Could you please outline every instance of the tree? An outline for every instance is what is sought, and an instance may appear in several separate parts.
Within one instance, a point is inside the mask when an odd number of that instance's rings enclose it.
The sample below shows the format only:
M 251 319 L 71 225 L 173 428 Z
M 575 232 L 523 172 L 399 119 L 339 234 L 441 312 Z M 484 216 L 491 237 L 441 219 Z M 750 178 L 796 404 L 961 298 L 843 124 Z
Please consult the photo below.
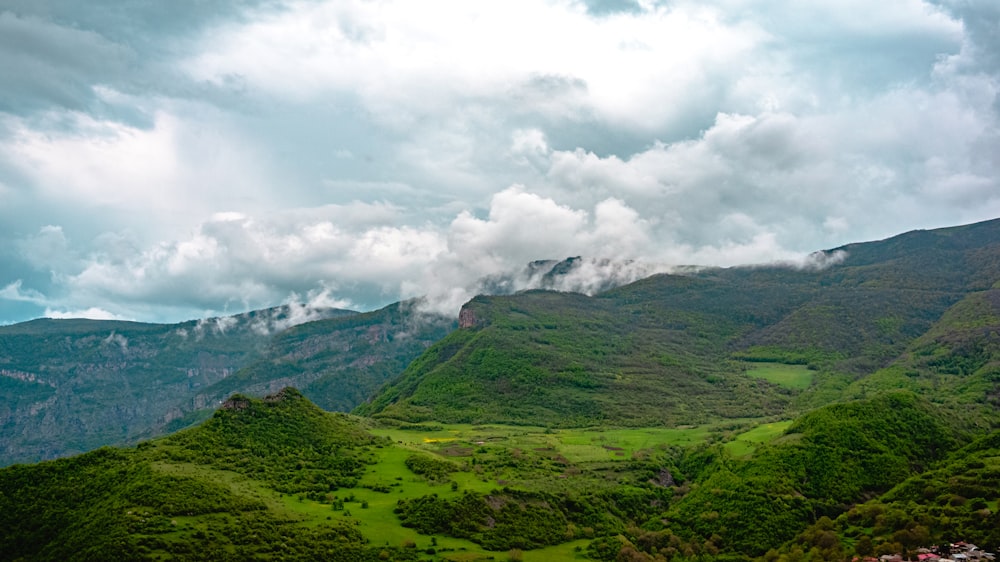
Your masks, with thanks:
M 861 557 L 867 557 L 874 553 L 874 546 L 870 537 L 864 534 L 857 542 L 854 549 L 856 554 Z

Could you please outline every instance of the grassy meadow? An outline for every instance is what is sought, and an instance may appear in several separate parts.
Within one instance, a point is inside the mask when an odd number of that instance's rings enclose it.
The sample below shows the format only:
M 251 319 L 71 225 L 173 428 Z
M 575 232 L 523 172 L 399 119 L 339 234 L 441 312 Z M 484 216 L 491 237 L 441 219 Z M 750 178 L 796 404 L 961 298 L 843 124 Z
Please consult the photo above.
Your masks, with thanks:
M 753 363 L 751 368 L 746 369 L 747 375 L 755 378 L 759 378 L 791 390 L 806 390 L 812 383 L 815 372 L 805 365 L 777 363 Z
M 629 461 L 647 457 L 664 448 L 689 446 L 705 442 L 720 431 L 712 426 L 694 426 L 686 428 L 564 429 L 555 430 L 539 427 L 428 423 L 369 429 L 372 434 L 389 439 L 393 445 L 374 449 L 375 463 L 369 465 L 355 488 L 337 490 L 333 505 L 326 501 L 316 501 L 290 494 L 277 496 L 281 509 L 304 519 L 305 524 L 321 525 L 325 520 L 342 519 L 354 521 L 360 531 L 374 546 L 411 547 L 429 559 L 466 560 L 507 559 L 508 551 L 489 551 L 469 540 L 440 535 L 424 535 L 401 525 L 395 511 L 398 500 L 412 500 L 433 494 L 444 500 L 456 500 L 468 491 L 484 494 L 504 488 L 550 491 L 612 489 L 627 472 Z M 555 545 L 521 552 L 522 560 L 529 561 L 586 559 L 583 552 L 589 540 L 582 538 Z M 436 480 L 416 474 L 407 467 L 407 459 L 415 454 L 452 462 L 456 469 L 446 479 Z M 789 422 L 764 424 L 739 435 L 733 443 L 750 448 L 780 435 Z
M 788 429 L 792 422 L 786 421 L 764 423 L 738 435 L 732 440 L 725 443 L 724 447 L 730 454 L 733 458 L 745 458 L 751 456 L 755 449 L 763 444 L 770 442 L 779 437 Z

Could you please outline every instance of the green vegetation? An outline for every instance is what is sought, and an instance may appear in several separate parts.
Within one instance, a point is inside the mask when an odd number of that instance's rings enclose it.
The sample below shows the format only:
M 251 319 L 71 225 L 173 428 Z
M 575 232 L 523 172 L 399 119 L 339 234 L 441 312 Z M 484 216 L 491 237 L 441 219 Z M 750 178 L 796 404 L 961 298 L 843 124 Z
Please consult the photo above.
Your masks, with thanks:
M 672 479 L 663 469 L 677 442 L 703 441 L 710 433 L 704 429 L 668 430 L 573 431 L 565 435 L 540 428 L 489 427 L 365 428 L 365 420 L 323 412 L 292 388 L 261 400 L 235 395 L 201 426 L 127 450 L 105 448 L 86 455 L 32 466 L 17 465 L 0 471 L 0 539 L 6 547 L 0 559 L 145 559 L 174 558 L 215 560 L 283 557 L 304 560 L 343 551 L 332 559 L 374 559 L 382 556 L 403 561 L 434 552 L 489 556 L 515 548 L 527 549 L 578 541 L 575 537 L 622 531 L 630 521 L 641 519 L 642 504 L 670 500 Z M 451 510 L 453 521 L 461 521 L 468 509 L 483 515 L 475 532 L 446 527 L 432 514 Z M 579 460 L 570 461 L 559 452 L 563 440 Z M 581 440 L 588 440 L 603 456 L 586 450 Z M 543 443 L 555 445 L 526 449 L 517 446 Z M 388 435 L 408 438 L 390 441 Z
M 791 553 L 798 541 L 821 541 L 816 533 L 832 533 L 838 545 L 850 544 L 862 527 L 843 523 L 856 516 L 851 505 L 880 493 L 885 503 L 910 505 L 916 497 L 947 503 L 950 529 L 995 545 L 993 519 L 982 517 L 984 506 L 996 505 L 997 435 L 960 448 L 966 434 L 946 423 L 937 407 L 908 392 L 824 407 L 791 422 L 742 420 L 689 428 L 557 429 L 525 426 L 385 423 L 321 411 L 293 388 L 261 400 L 236 395 L 202 425 L 128 450 L 104 449 L 75 458 L 0 470 L 0 541 L 10 546 L 8 558 L 51 559 L 315 559 L 505 559 L 515 552 L 523 559 L 573 559 L 584 556 L 602 560 L 659 555 L 670 559 Z M 896 527 L 874 532 L 863 525 L 876 545 L 899 538 Z M 824 515 L 833 527 L 817 529 L 809 525 Z
M 376 439 L 343 416 L 325 413 L 292 388 L 288 388 L 261 401 L 237 395 L 231 397 L 211 419 L 199 427 L 175 434 L 163 440 L 151 459 L 187 463 L 206 464 L 247 475 L 282 493 L 309 492 L 312 496 L 355 485 L 365 462 L 353 452 L 359 445 L 375 443 Z
M 996 241 L 1000 236 L 1000 220 L 954 229 L 906 234 L 889 240 L 847 246 L 842 264 L 823 270 L 772 267 L 709 269 L 685 275 L 658 275 L 593 296 L 537 291 L 508 296 L 477 297 L 463 307 L 464 326 L 435 344 L 374 399 L 355 410 L 359 414 L 411 422 L 435 420 L 451 423 L 515 423 L 574 428 L 595 423 L 626 426 L 705 424 L 730 419 L 794 415 L 845 397 L 864 398 L 868 392 L 907 388 L 931 397 L 943 376 L 958 375 L 959 404 L 981 404 L 1000 399 L 1000 361 L 992 360 L 997 312 L 991 288 L 1000 274 Z M 913 369 L 890 370 L 915 352 L 923 357 Z
M 759 447 L 774 440 L 783 434 L 791 424 L 790 420 L 781 422 L 763 423 L 745 432 L 738 435 L 732 440 L 725 443 L 724 448 L 733 458 L 744 458 L 749 456 Z
M 0 432 L 0 466 L 85 452 L 104 445 L 130 443 L 181 429 L 211 416 L 211 410 L 233 393 L 262 396 L 289 385 L 301 387 L 304 394 L 327 410 L 348 411 L 360 403 L 456 325 L 452 320 L 417 313 L 411 301 L 363 314 L 333 309 L 316 313 L 327 318 L 278 331 L 290 314 L 285 306 L 231 317 L 165 325 L 112 321 L 43 319 L 0 328 L 0 415 L 18 430 Z
M 245 560 L 257 557 L 296 559 L 377 560 L 356 526 L 338 519 L 319 526 L 303 521 L 279 502 L 277 488 L 311 489 L 317 475 L 343 477 L 357 470 L 358 462 L 344 462 L 359 455 L 358 444 L 377 440 L 351 424 L 319 411 L 292 389 L 263 401 L 235 398 L 203 426 L 157 442 L 147 442 L 132 450 L 102 449 L 77 457 L 29 466 L 18 465 L 0 471 L 0 541 L 4 546 L 2 559 L 99 560 L 142 559 Z M 348 450 L 327 460 L 335 445 Z M 407 559 L 405 551 L 398 558 Z
M 483 323 L 481 327 L 461 329 L 448 335 L 407 368 L 396 382 L 368 404 L 361 405 L 355 413 L 414 422 L 434 420 L 450 423 L 498 423 L 572 427 L 600 424 L 631 426 L 702 424 L 726 419 L 771 415 L 782 412 L 790 400 L 787 391 L 743 374 L 736 363 L 725 359 L 724 336 L 732 335 L 738 328 L 727 319 L 684 313 L 684 318 L 654 311 L 644 315 L 623 314 L 614 300 L 559 293 L 531 292 L 509 297 L 478 297 L 465 307 Z
M 954 229 L 912 233 L 880 242 L 849 246 L 843 263 L 825 270 L 772 267 L 703 270 L 689 275 L 660 275 L 592 297 L 542 291 L 475 299 L 464 307 L 460 330 L 446 323 L 418 332 L 405 305 L 297 326 L 274 337 L 254 336 L 250 321 L 202 344 L 173 328 L 139 324 L 39 321 L 0 330 L 0 413 L 16 428 L 21 415 L 84 403 L 87 424 L 103 409 L 121 433 L 144 384 L 162 391 L 202 380 L 194 399 L 223 405 L 211 415 L 165 402 L 160 429 L 200 424 L 128 449 L 104 448 L 64 460 L 0 468 L 0 560 L 271 560 L 749 560 L 801 562 L 900 552 L 949 540 L 970 540 L 987 549 L 1000 549 L 1000 414 L 1000 221 Z M 325 412 L 307 398 L 317 392 L 326 408 L 341 408 L 396 373 L 400 375 L 351 415 Z M 117 365 L 136 379 L 125 386 L 116 375 L 101 383 L 102 365 Z M 87 447 L 93 434 L 69 433 L 63 451 Z M 290 380 L 304 383 L 305 392 L 287 388 L 262 399 L 252 397 Z M 197 356 L 201 371 L 180 368 Z M 59 345 L 73 351 L 51 360 Z M 61 401 L 75 389 L 80 395 L 65 405 Z M 122 400 L 108 409 L 108 395 Z
M 793 365 L 778 363 L 769 363 L 763 362 L 751 364 L 754 365 L 746 371 L 749 376 L 756 378 L 761 378 L 785 388 L 796 390 L 804 390 L 812 384 L 814 372 L 802 365 Z
M 1000 515 L 997 511 L 997 500 L 1000 495 L 1000 432 L 994 431 L 952 454 L 933 468 L 905 480 L 887 493 L 875 499 L 855 505 L 832 520 L 827 518 L 805 530 L 774 554 L 773 558 L 787 560 L 797 558 L 801 553 L 819 551 L 828 558 L 843 558 L 852 554 L 866 556 L 896 553 L 911 555 L 918 548 L 964 540 L 994 551 L 1000 546 Z
M 233 325 L 226 334 L 211 328 L 215 324 L 191 322 L 169 325 L 111 321 L 43 319 L 0 328 L 0 411 L 16 430 L 0 432 L 0 466 L 84 452 L 107 444 L 132 442 L 159 432 L 182 411 L 193 409 L 192 398 L 206 385 L 211 384 L 253 357 L 263 338 L 259 333 Z

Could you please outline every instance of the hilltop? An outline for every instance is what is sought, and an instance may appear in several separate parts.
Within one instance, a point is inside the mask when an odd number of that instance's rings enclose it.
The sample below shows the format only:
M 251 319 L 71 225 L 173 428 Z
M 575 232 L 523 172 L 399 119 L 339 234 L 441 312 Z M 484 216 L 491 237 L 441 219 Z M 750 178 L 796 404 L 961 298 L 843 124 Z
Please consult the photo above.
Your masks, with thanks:
M 259 555 L 293 556 L 302 559 L 321 556 L 353 561 L 364 547 L 359 531 L 342 521 L 331 522 L 319 529 L 303 524 L 295 514 L 282 509 L 275 492 L 328 491 L 355 484 L 364 466 L 363 448 L 378 441 L 349 419 L 323 412 L 291 388 L 263 400 L 234 396 L 202 425 L 157 442 L 143 442 L 137 450 L 103 448 L 78 457 L 30 466 L 16 466 L 0 471 L 0 512 L 3 559 L 94 560 L 152 559 L 164 556 L 201 560 L 247 560 Z

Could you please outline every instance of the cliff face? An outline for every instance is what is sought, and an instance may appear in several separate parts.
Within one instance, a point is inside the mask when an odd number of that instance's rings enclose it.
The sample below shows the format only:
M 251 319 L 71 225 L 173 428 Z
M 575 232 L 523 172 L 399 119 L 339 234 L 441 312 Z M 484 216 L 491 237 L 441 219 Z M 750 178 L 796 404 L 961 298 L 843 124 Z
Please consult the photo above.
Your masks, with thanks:
M 494 317 L 493 305 L 494 301 L 498 299 L 503 300 L 504 297 L 491 295 L 478 295 L 463 305 L 459 313 L 458 326 L 462 329 L 479 329 L 490 325 Z M 532 290 L 525 293 L 539 292 Z
M 31 326 L 8 326 L 0 334 L 0 364 L 5 366 L 0 388 L 7 391 L 0 414 L 0 464 L 35 461 L 83 452 L 105 444 L 130 442 L 151 434 L 190 409 L 186 399 L 200 388 L 223 380 L 254 356 L 265 337 L 253 332 L 233 333 L 203 332 L 200 337 L 190 333 L 194 326 L 111 323 L 95 321 L 62 325 L 57 321 L 45 321 L 48 334 L 31 333 Z
M 259 397 L 293 385 L 326 410 L 350 411 L 405 368 L 411 360 L 456 327 L 453 319 L 421 314 L 409 303 L 397 303 L 381 310 L 362 314 L 332 309 L 318 314 L 318 320 L 286 327 L 289 311 L 282 308 L 255 312 L 233 317 L 169 325 L 83 320 L 39 320 L 0 328 L 0 466 L 72 455 L 107 445 L 127 444 L 182 428 L 203 418 L 206 409 L 217 407 L 235 392 Z
M 408 302 L 392 304 L 380 310 L 343 318 L 337 318 L 300 325 L 275 336 L 261 355 L 234 375 L 199 392 L 198 398 L 205 402 L 216 403 L 234 391 L 258 395 L 276 392 L 290 385 L 301 390 L 305 396 L 326 410 L 349 411 L 367 399 L 385 383 L 403 371 L 407 364 L 456 327 L 453 319 L 420 313 Z
M 475 327 L 476 323 L 476 318 L 475 311 L 467 307 L 463 307 L 460 312 L 458 321 L 459 325 L 459 328 L 463 329 Z
M 281 308 L 225 318 L 166 325 L 111 321 L 42 319 L 0 328 L 0 429 L 0 466 L 23 462 L 30 462 L 75 454 L 105 445 L 130 443 L 170 430 L 194 410 L 217 406 L 224 397 L 208 400 L 198 395 L 204 390 L 224 380 L 258 357 L 272 337 L 265 322 L 280 320 L 285 311 Z M 348 311 L 330 311 L 322 315 L 341 314 Z

